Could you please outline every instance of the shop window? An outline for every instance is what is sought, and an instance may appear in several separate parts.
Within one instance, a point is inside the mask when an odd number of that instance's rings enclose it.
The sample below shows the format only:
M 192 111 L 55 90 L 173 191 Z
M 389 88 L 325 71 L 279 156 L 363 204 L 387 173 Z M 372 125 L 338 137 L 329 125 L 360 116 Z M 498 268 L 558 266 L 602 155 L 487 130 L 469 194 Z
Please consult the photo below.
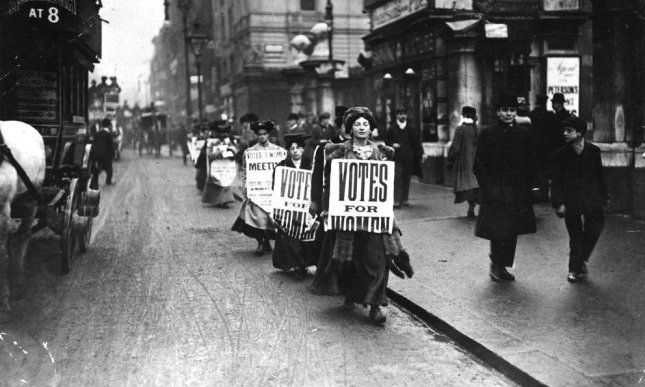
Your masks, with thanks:
M 530 88 L 530 71 L 528 63 L 528 54 L 523 54 L 511 53 L 513 54 L 500 55 L 494 58 L 494 80 L 495 96 L 499 96 L 504 92 L 511 92 L 521 96 L 527 96 Z
M 314 0 L 300 0 L 300 9 L 304 11 L 315 11 L 316 9 L 316 1 Z

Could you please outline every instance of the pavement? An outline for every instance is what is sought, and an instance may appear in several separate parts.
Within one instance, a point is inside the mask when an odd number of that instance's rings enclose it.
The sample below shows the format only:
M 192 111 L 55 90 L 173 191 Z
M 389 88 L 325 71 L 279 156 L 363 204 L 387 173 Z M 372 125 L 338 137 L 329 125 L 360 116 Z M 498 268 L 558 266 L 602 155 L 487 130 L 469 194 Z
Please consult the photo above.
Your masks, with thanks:
M 517 277 L 515 282 L 496 283 L 489 279 L 488 241 L 474 237 L 475 220 L 465 218 L 466 204 L 453 204 L 454 197 L 451 188 L 412 182 L 410 199 L 411 206 L 402 208 L 395 213 L 403 232 L 403 242 L 411 256 L 416 275 L 411 279 L 403 280 L 391 275 L 390 289 L 404 297 L 456 332 L 529 375 L 540 383 L 552 386 L 632 386 L 645 384 L 645 284 L 643 277 L 645 266 L 645 222 L 615 214 L 607 215 L 605 228 L 589 262 L 589 276 L 584 282 L 573 284 L 567 282 L 568 236 L 562 219 L 557 218 L 548 203 L 535 205 L 538 233 L 519 237 L 515 265 L 511 272 Z

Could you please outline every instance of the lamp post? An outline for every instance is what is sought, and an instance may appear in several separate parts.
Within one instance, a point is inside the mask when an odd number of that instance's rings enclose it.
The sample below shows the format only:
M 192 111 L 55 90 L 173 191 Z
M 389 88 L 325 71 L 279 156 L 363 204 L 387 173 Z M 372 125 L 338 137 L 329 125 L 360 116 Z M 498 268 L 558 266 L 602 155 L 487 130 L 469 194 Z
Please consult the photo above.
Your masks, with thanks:
M 325 17 L 324 19 L 326 24 L 328 24 L 328 34 L 327 34 L 329 54 L 328 55 L 330 64 L 335 67 L 333 60 L 332 40 L 333 32 L 333 5 L 331 0 L 327 0 L 327 3 L 325 9 Z
M 192 0 L 177 0 L 177 7 L 182 14 L 184 50 L 185 70 L 186 101 L 185 102 L 186 115 L 189 120 L 192 116 L 192 105 L 190 91 L 191 91 L 190 76 L 190 69 L 188 47 L 189 43 L 187 39 L 188 34 L 187 19 L 192 4 Z M 164 0 L 165 14 L 165 21 L 170 21 L 168 9 L 169 5 L 169 0 Z
M 201 125 L 202 119 L 202 104 L 201 81 L 201 57 L 203 46 L 210 40 L 208 36 L 203 34 L 195 34 L 186 37 L 187 41 L 189 42 L 194 55 L 195 55 L 195 60 L 197 72 L 198 96 L 198 117 Z M 198 25 L 196 23 L 196 29 L 198 29 Z

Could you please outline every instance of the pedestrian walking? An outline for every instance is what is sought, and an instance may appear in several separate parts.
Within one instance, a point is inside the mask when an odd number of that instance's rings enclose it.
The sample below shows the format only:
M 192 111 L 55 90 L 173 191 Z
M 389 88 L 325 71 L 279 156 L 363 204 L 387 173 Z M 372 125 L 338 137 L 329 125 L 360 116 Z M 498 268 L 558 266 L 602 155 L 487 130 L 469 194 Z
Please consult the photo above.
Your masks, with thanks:
M 412 175 L 422 176 L 421 167 L 421 159 L 423 154 L 423 150 L 418 131 L 408 123 L 406 110 L 402 108 L 398 108 L 395 112 L 397 117 L 395 125 L 388 130 L 385 139 L 385 143 L 395 149 L 395 153 L 394 157 L 395 169 L 394 207 L 409 206 L 409 188 Z
M 237 218 L 232 227 L 232 230 L 242 233 L 251 238 L 255 239 L 258 243 L 255 253 L 258 255 L 273 251 L 269 240 L 275 239 L 275 229 L 270 215 L 257 204 L 248 199 L 246 189 L 246 159 L 243 154 L 242 160 L 243 164 L 241 171 L 241 181 L 243 193 L 246 198 L 243 202 Z M 257 136 L 257 143 L 251 147 L 247 148 L 244 152 L 255 150 L 279 150 L 283 148 L 269 141 L 269 136 L 276 126 L 270 121 L 264 121 L 259 123 L 255 122 L 251 123 L 250 128 Z
M 354 232 L 337 230 L 333 244 L 329 270 L 339 270 L 341 282 L 341 291 L 345 296 L 344 307 L 351 310 L 355 304 L 370 305 L 369 319 L 376 324 L 382 324 L 387 320 L 380 307 L 387 305 L 386 292 L 390 270 L 394 262 L 407 261 L 406 271 L 412 275 L 409 259 L 401 244 L 399 228 L 395 226 L 392 234 L 361 231 Z M 385 145 L 378 146 L 369 140 L 370 132 L 376 127 L 374 118 L 370 110 L 364 107 L 352 107 L 344 115 L 345 130 L 351 132 L 351 140 L 338 144 L 327 144 L 325 150 L 328 166 L 330 166 L 333 159 L 383 160 L 391 159 L 395 149 Z M 330 168 L 325 167 L 325 184 L 323 201 L 325 208 L 329 207 L 330 180 L 329 179 Z
M 564 218 L 569 238 L 569 272 L 567 278 L 569 282 L 577 282 L 585 277 L 587 273 L 587 263 L 604 227 L 604 215 L 603 208 L 607 205 L 609 198 L 607 187 L 603 172 L 600 149 L 595 145 L 585 141 L 584 136 L 587 129 L 586 121 L 577 117 L 569 117 L 563 121 L 563 131 L 567 144 L 555 153 L 555 166 L 552 184 L 552 204 L 556 211 L 557 216 Z
M 302 280 L 307 272 L 307 267 L 316 263 L 316 260 L 312 253 L 312 246 L 313 242 L 305 242 L 290 236 L 279 228 L 276 237 L 275 245 L 272 256 L 273 266 L 284 271 L 293 273 L 296 279 Z M 303 133 L 291 133 L 284 136 L 288 153 L 287 157 L 276 166 L 281 166 L 299 169 L 312 170 L 312 160 L 304 156 L 305 142 L 310 136 Z M 274 170 L 274 183 L 275 181 L 275 168 Z
M 216 121 L 211 124 L 211 130 L 215 138 L 205 143 L 205 160 L 207 161 L 205 179 L 205 183 L 203 188 L 201 201 L 218 207 L 227 208 L 236 201 L 236 199 L 242 200 L 242 196 L 240 190 L 235 184 L 237 172 L 237 165 L 235 161 L 235 157 L 237 150 L 230 140 L 231 127 L 227 125 L 226 121 Z
M 534 202 L 544 202 L 549 200 L 549 183 L 553 168 L 553 156 L 556 150 L 564 145 L 564 140 L 562 135 L 561 124 L 553 112 L 546 109 L 547 96 L 539 95 L 536 98 L 536 106 L 529 114 L 531 121 L 531 131 L 534 148 L 534 153 L 536 157 L 536 172 L 534 181 L 532 185 L 533 193 Z
M 475 218 L 475 208 L 479 201 L 479 187 L 473 169 L 477 139 L 479 134 L 479 129 L 477 125 L 477 121 L 476 108 L 469 106 L 464 106 L 462 109 L 462 123 L 456 128 L 448 154 L 448 168 L 453 170 L 454 176 L 453 191 L 455 195 L 455 203 L 468 202 L 467 218 Z
M 92 189 L 98 189 L 98 182 L 100 173 L 104 171 L 106 172 L 106 185 L 114 184 L 113 178 L 113 168 L 112 163 L 114 156 L 114 145 L 111 127 L 111 120 L 108 118 L 104 118 L 101 123 L 101 128 L 94 137 L 92 145 L 90 157 L 92 161 L 93 169 L 93 174 L 91 184 Z
M 475 228 L 475 236 L 490 240 L 490 278 L 495 281 L 512 281 L 516 278 L 506 269 L 513 266 L 518 235 L 536 232 L 536 226 L 531 195 L 531 184 L 534 173 L 534 159 L 530 133 L 525 129 L 517 126 L 515 120 L 518 105 L 516 96 L 509 94 L 503 94 L 498 102 L 497 107 L 498 122 L 494 126 L 484 129 L 479 136 L 475 157 L 474 171 L 480 188 L 480 198 L 481 204 Z
M 186 128 L 186 124 L 180 124 L 180 128 L 177 132 L 175 140 L 180 147 L 182 152 L 182 160 L 184 165 L 187 165 L 187 161 L 190 153 L 188 145 L 189 138 L 188 136 L 189 134 Z
M 335 236 L 335 230 L 330 230 L 324 231 L 324 227 L 319 227 L 312 247 L 313 252 L 318 259 L 316 265 L 317 268 L 312 283 L 309 288 L 312 293 L 324 295 L 335 295 L 340 293 L 338 272 L 333 270 L 327 270 L 331 259 Z M 341 105 L 335 107 L 335 120 L 334 122 L 336 131 L 329 141 L 323 140 L 317 147 L 314 152 L 314 163 L 312 173 L 310 215 L 320 218 L 324 214 L 323 197 L 325 163 L 325 147 L 327 143 L 340 144 L 350 139 L 349 135 L 345 133 L 343 121 L 343 117 L 349 107 Z

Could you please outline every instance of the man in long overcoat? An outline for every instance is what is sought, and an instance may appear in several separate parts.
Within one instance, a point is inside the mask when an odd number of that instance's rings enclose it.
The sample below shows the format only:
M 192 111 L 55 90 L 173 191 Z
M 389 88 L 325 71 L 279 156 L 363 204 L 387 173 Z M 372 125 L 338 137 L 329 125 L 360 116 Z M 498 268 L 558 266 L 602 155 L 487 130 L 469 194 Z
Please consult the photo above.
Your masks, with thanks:
M 533 179 L 535 165 L 530 133 L 525 129 L 517 126 L 515 119 L 518 105 L 516 95 L 504 94 L 497 104 L 498 123 L 482 131 L 479 137 L 475 160 L 474 171 L 480 187 L 481 205 L 475 229 L 475 236 L 490 240 L 491 278 L 495 281 L 505 280 L 512 281 L 515 277 L 505 269 L 513 266 L 518 235 L 536 232 L 536 226 L 531 197 L 531 183 Z
M 93 175 L 91 183 L 91 187 L 94 189 L 98 189 L 98 181 L 99 175 L 102 171 L 106 171 L 106 184 L 109 185 L 113 184 L 112 177 L 113 174 L 112 161 L 114 157 L 114 147 L 111 126 L 111 120 L 108 118 L 102 119 L 101 128 L 94 137 L 94 138 L 91 150 L 91 159 L 93 163 Z
M 422 176 L 421 169 L 421 160 L 423 153 L 421 142 L 418 131 L 407 122 L 407 112 L 404 108 L 399 108 L 395 111 L 397 119 L 395 124 L 387 132 L 385 139 L 386 144 L 394 148 L 395 152 L 394 158 L 395 168 L 394 208 L 409 205 L 408 201 L 409 195 L 409 188 L 412 175 Z
M 546 107 L 547 97 L 539 94 L 536 98 L 536 107 L 529 114 L 532 125 L 532 133 L 534 145 L 534 153 L 536 156 L 536 175 L 533 184 L 533 195 L 535 200 L 542 202 L 548 200 L 549 186 L 549 181 L 553 167 L 553 155 L 555 151 L 564 145 L 564 140 L 562 135 L 561 124 L 554 112 L 547 110 Z

